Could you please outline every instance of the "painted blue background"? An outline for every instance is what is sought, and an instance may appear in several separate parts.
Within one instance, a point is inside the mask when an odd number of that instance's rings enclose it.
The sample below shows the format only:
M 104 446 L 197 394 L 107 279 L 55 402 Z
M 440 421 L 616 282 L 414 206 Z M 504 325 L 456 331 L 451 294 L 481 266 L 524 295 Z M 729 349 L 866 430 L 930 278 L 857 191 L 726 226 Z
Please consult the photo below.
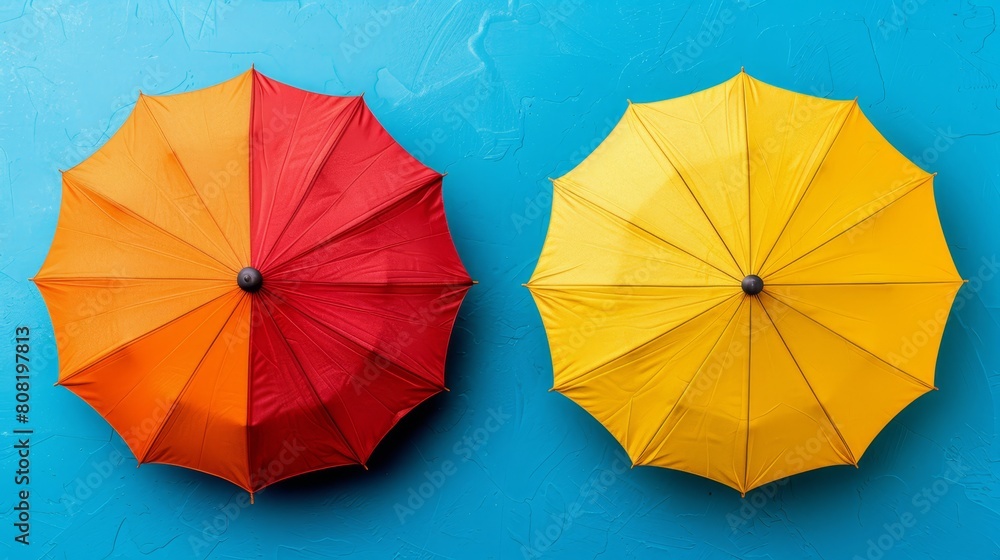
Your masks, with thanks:
M 0 508 L 0 556 L 31 558 L 327 558 L 359 553 L 367 557 L 436 558 L 484 557 L 859 558 L 997 557 L 1000 553 L 1000 444 L 997 440 L 1000 353 L 998 253 L 1000 146 L 1000 45 L 993 2 L 907 0 L 891 2 L 765 0 L 700 2 L 543 0 L 403 1 L 393 3 L 188 0 L 130 1 L 6 0 L 0 8 L 0 295 L 3 368 L 0 372 Z M 455 329 L 447 376 L 451 391 L 430 400 L 402 423 L 376 452 L 369 470 L 343 468 L 277 484 L 244 508 L 245 493 L 227 483 L 183 469 L 148 464 L 139 469 L 120 438 L 84 402 L 52 384 L 57 373 L 51 330 L 42 300 L 26 279 L 38 269 L 51 239 L 59 205 L 59 172 L 87 156 L 114 131 L 131 109 L 138 91 L 169 93 L 205 87 L 244 71 L 252 64 L 275 79 L 330 94 L 361 93 L 393 136 L 435 169 L 448 172 L 444 190 L 449 220 L 462 258 L 476 280 Z M 946 329 L 935 391 L 908 408 L 879 436 L 859 465 L 811 472 L 740 498 L 733 490 L 689 475 L 651 468 L 622 469 L 624 454 L 602 427 L 567 399 L 552 392 L 549 353 L 536 309 L 524 288 L 547 230 L 549 177 L 566 172 L 594 148 L 632 100 L 664 99 L 712 86 L 737 73 L 741 65 L 761 80 L 803 92 L 859 101 L 866 114 L 899 150 L 934 172 L 942 223 L 966 285 Z M 32 545 L 13 544 L 12 332 L 20 324 L 33 328 Z

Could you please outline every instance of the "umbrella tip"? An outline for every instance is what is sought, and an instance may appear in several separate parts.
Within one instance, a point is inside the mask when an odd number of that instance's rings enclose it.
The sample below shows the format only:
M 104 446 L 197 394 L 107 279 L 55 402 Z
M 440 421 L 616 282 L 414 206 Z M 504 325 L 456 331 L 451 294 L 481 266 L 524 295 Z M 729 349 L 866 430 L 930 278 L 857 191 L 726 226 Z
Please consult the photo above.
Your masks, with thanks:
M 450 389 L 448 387 L 444 386 L 443 385 L 441 389 L 446 392 L 450 392 Z
M 741 498 L 745 498 L 746 494 L 746 492 L 741 490 L 740 492 L 741 494 Z
M 475 280 L 471 280 L 472 285 L 478 285 L 479 283 L 479 281 Z
M 253 505 L 255 500 L 254 499 L 255 493 L 252 491 L 249 492 L 250 496 L 250 503 Z
M 366 465 L 368 464 L 362 463 L 363 468 L 367 471 L 369 470 L 368 466 Z
M 526 283 L 522 283 L 521 286 L 524 287 L 528 287 L 528 284 Z
M 742 66 L 741 64 L 741 68 L 740 72 L 741 74 L 745 74 L 745 66 Z
M 934 391 L 938 391 L 939 389 L 938 387 L 934 386 L 933 386 L 930 388 Z

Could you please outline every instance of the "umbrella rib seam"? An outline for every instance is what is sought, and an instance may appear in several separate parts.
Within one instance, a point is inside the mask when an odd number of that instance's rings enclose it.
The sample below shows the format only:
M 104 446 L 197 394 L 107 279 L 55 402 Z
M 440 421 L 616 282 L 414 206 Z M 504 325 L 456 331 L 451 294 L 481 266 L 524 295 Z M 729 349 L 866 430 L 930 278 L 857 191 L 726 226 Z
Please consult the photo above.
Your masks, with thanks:
M 366 387 L 363 383 L 359 386 L 384 408 L 390 414 L 394 415 L 397 413 L 391 410 Z M 351 424 L 351 428 L 358 442 L 362 440 L 352 416 L 348 414 L 348 419 Z M 285 301 L 286 305 L 294 309 L 299 313 L 315 324 L 318 323 L 297 307 Z M 359 464 L 366 465 L 367 457 L 363 460 L 359 453 L 353 450 Z M 321 346 L 316 345 L 326 358 L 332 361 L 334 360 Z M 337 397 L 343 407 L 347 408 L 342 396 L 338 391 Z M 304 336 L 306 334 L 300 327 L 299 330 Z
M 702 311 L 637 346 L 622 353 L 577 375 L 571 379 L 562 381 L 559 386 L 564 387 L 578 382 L 586 376 L 594 372 L 643 348 L 648 345 L 653 343 L 679 328 L 726 303 L 741 293 L 735 293 L 724 298 Z
M 374 348 L 369 349 L 359 342 L 329 325 L 321 323 L 314 318 L 299 307 L 286 300 L 283 302 L 316 325 L 333 334 L 352 345 L 361 348 L 365 350 L 375 352 Z M 378 355 L 386 360 L 387 362 L 412 375 L 416 379 L 407 379 L 388 368 L 383 368 L 384 371 L 397 378 L 410 383 L 416 380 L 423 382 L 427 382 L 428 380 L 405 366 L 379 352 Z M 367 386 L 363 384 L 361 385 L 367 392 Z M 443 387 L 435 387 L 439 389 L 443 389 Z M 353 352 L 358 355 L 357 351 Z
M 284 303 L 314 324 L 328 331 L 342 339 L 351 345 L 358 346 L 363 346 L 359 343 L 343 334 L 316 320 L 302 309 L 288 301 L 284 299 Z M 385 409 L 388 413 L 398 416 L 399 411 L 394 411 L 390 409 L 368 389 L 367 385 L 361 383 L 360 387 Z M 420 382 L 427 382 L 427 380 L 402 365 L 383 356 L 390 363 L 401 369 L 411 374 Z M 382 368 L 383 371 L 407 383 L 413 383 L 414 379 L 407 379 L 388 368 Z M 443 388 L 434 386 L 435 391 L 420 401 L 421 402 L 440 392 Z M 355 432 L 355 434 L 360 440 L 360 436 L 357 432 L 357 428 L 352 419 L 349 417 L 352 421 L 352 428 Z M 362 460 L 358 456 L 358 463 L 365 465 L 368 458 Z M 328 358 L 332 359 L 323 348 L 316 345 Z M 343 399 L 338 395 L 343 406 Z M 393 425 L 398 422 L 399 416 L 397 418 Z M 386 436 L 384 434 L 379 441 Z
M 289 136 L 289 143 L 286 148 L 284 156 L 276 177 L 276 183 L 279 182 L 283 174 L 286 162 L 292 146 L 295 135 L 301 116 L 302 111 L 309 96 L 304 94 Z M 264 237 L 269 229 L 275 206 L 272 199 L 272 203 L 269 208 L 261 230 Z M 253 132 L 254 127 L 253 124 L 255 120 L 253 113 L 251 116 L 251 142 L 254 137 Z M 277 240 L 276 238 L 271 246 L 272 249 Z M 261 146 L 261 152 L 264 153 L 264 148 Z M 251 154 L 255 151 L 251 148 Z M 260 144 L 263 146 L 263 140 Z M 261 240 L 262 243 L 266 240 Z
M 166 147 L 170 152 L 182 173 L 208 213 L 223 239 L 229 248 L 237 262 L 240 262 L 241 257 L 226 234 L 218 220 L 207 204 L 200 191 L 198 190 L 175 150 L 170 143 L 152 111 L 148 106 L 144 96 L 140 96 L 140 102 L 148 114 L 155 128 L 158 132 Z
M 768 273 L 769 277 L 776 274 L 809 255 L 869 220 L 884 212 L 896 203 L 926 184 L 931 184 L 932 176 L 921 177 L 908 184 L 914 184 L 908 190 L 881 208 L 856 222 L 815 247 L 805 252 L 791 261 L 783 265 L 777 269 Z M 906 188 L 906 186 L 902 186 L 899 190 Z
M 253 375 L 252 352 L 254 336 L 255 314 L 258 302 L 256 298 L 251 297 L 250 303 L 247 352 L 246 386 L 247 404 L 245 415 L 245 427 L 244 431 L 247 485 L 252 504 L 254 499 L 255 487 L 254 472 L 251 460 L 252 455 L 251 446 L 252 412 L 253 408 L 251 400 L 253 393 L 252 381 Z M 254 263 L 254 218 L 255 214 L 254 185 L 254 157 L 255 147 L 254 134 L 256 117 L 256 93 L 259 79 L 256 71 L 251 65 L 250 76 L 250 89 L 249 116 L 247 126 L 248 148 L 248 222 L 249 227 L 248 238 L 248 249 L 251 267 Z
M 283 268 L 307 255 L 326 247 L 331 244 L 342 240 L 346 237 L 357 233 L 358 229 L 394 210 L 401 206 L 412 198 L 437 184 L 441 179 L 440 174 L 416 185 L 385 204 L 363 219 L 320 242 L 288 258 L 274 263 L 270 269 L 272 273 L 283 270 Z
M 167 295 L 152 298 L 118 307 L 109 306 L 107 310 L 65 321 L 63 325 L 67 326 L 115 313 L 132 310 L 148 305 L 154 305 L 182 297 L 189 296 L 202 292 L 213 292 L 219 289 L 218 287 L 206 287 L 180 293 L 174 292 Z M 225 290 L 220 296 L 230 292 L 232 290 Z
M 282 292 L 296 295 L 304 299 L 320 302 L 335 308 L 362 313 L 366 311 L 361 307 L 352 307 L 344 303 L 340 303 L 335 299 L 329 299 L 320 295 L 315 295 L 292 289 L 287 289 Z M 426 323 L 420 323 L 419 320 L 423 317 L 407 317 L 402 315 L 394 316 L 391 311 L 371 310 L 369 316 L 395 321 L 407 323 L 414 325 L 422 324 L 428 328 L 440 328 Z M 458 286 L 456 287 L 449 287 L 445 290 L 437 292 L 437 299 L 441 299 L 461 293 L 467 292 L 469 286 Z M 387 292 L 382 292 L 377 295 L 395 295 Z M 302 310 L 297 307 L 294 307 L 301 312 Z M 427 294 L 417 294 L 420 295 L 429 295 Z
M 538 290 L 554 290 L 558 291 L 572 289 L 613 288 L 676 288 L 689 289 L 712 288 L 736 288 L 729 284 L 680 285 L 640 284 L 536 284 L 530 283 L 526 285 L 529 289 Z
M 723 246 L 726 249 L 737 269 L 741 274 L 745 274 L 739 262 L 726 242 L 717 227 L 708 215 L 704 207 L 689 185 L 687 180 L 681 172 L 680 168 L 673 163 L 663 147 L 659 143 L 634 106 L 630 105 L 629 109 L 633 112 L 637 121 L 656 146 L 663 157 L 676 173 L 710 225 L 711 225 Z
M 744 135 L 746 150 L 747 192 L 748 197 L 747 204 L 748 237 L 747 238 L 747 259 L 748 273 L 752 274 L 756 273 L 753 266 L 754 256 L 752 244 L 753 238 L 752 215 L 752 196 L 751 173 L 750 139 L 749 128 L 749 114 L 747 98 L 747 88 L 749 77 L 745 72 L 741 70 L 742 77 L 741 82 L 741 89 L 743 101 L 743 109 Z
M 65 183 L 68 187 L 76 189 L 103 213 L 113 220 L 118 222 L 94 200 L 94 196 L 139 222 L 195 250 L 222 266 L 222 270 L 212 268 L 201 263 L 203 267 L 219 271 L 230 271 L 231 267 L 188 241 L 165 229 L 130 209 L 70 177 L 64 176 Z M 92 235 L 101 238 L 108 239 L 99 235 L 81 231 L 68 229 L 69 231 L 82 234 Z M 151 252 L 158 252 L 148 248 Z M 170 253 L 162 253 L 168 255 Z
M 834 282 L 828 283 L 768 283 L 769 287 L 781 286 L 784 287 L 809 286 L 867 286 L 880 285 L 895 286 L 918 285 L 941 285 L 956 284 L 960 285 L 966 282 L 960 279 L 958 280 L 922 281 L 897 281 L 875 282 L 844 282 L 838 283 Z
M 782 299 L 772 294 L 767 294 L 768 296 L 791 309 L 816 324 L 858 349 L 890 367 L 892 370 L 903 374 L 904 378 L 911 380 L 926 389 L 931 390 L 935 388 L 924 382 L 915 376 L 896 366 L 856 343 L 826 325 L 803 312 L 795 306 Z
M 157 277 L 94 276 L 57 276 L 55 277 L 35 277 L 35 284 L 44 284 L 65 283 L 80 282 L 84 283 L 110 280 L 117 281 L 125 280 L 140 281 L 145 281 L 147 280 L 160 282 L 181 281 L 215 282 L 222 283 L 231 284 L 231 280 L 226 280 L 215 278 Z
M 86 370 L 92 367 L 148 337 L 153 335 L 162 330 L 174 322 L 186 317 L 224 297 L 231 295 L 232 291 L 228 291 L 220 295 L 204 302 L 198 305 L 190 310 L 167 321 L 161 325 L 146 332 L 140 334 L 134 338 L 114 348 L 96 356 L 90 358 L 75 370 L 59 379 L 58 384 L 65 385 L 67 381 Z
M 749 484 L 749 446 L 751 427 L 751 382 L 752 368 L 753 328 L 752 324 L 753 310 L 753 297 L 749 301 L 750 308 L 748 313 L 747 346 L 747 365 L 746 388 L 746 431 L 744 444 L 744 469 L 741 489 L 739 490 L 744 497 Z
M 289 140 L 283 155 L 282 161 L 275 176 L 277 184 L 282 178 L 287 160 L 292 148 L 295 143 L 296 133 L 306 101 L 309 99 L 310 95 L 302 95 L 302 100 L 297 111 L 295 120 L 288 136 Z M 264 231 L 267 231 L 270 224 L 271 212 L 269 212 L 268 217 L 264 225 Z M 276 244 L 279 238 L 275 238 L 274 243 Z M 271 209 L 275 206 L 273 203 Z
M 227 318 L 223 323 L 218 333 L 217 332 L 196 365 L 194 369 L 168 410 L 164 417 L 160 422 L 153 436 L 147 444 L 140 457 L 136 457 L 139 463 L 143 463 L 148 455 L 155 447 L 162 435 L 165 427 L 176 410 L 179 403 L 192 383 L 194 379 L 201 369 L 208 355 L 217 342 L 238 309 L 245 294 L 240 294 L 235 303 Z
M 290 279 L 276 279 L 272 278 L 268 280 L 270 284 L 290 283 L 298 285 L 338 286 L 343 287 L 389 287 L 412 288 L 424 288 L 445 287 L 458 289 L 459 288 L 472 286 L 472 280 L 463 280 L 460 282 L 406 282 L 396 281 L 374 282 L 337 282 L 315 281 L 301 281 Z
M 788 226 L 815 180 L 821 170 L 826 162 L 826 160 L 847 124 L 851 116 L 858 106 L 857 101 L 855 99 L 850 108 L 845 115 L 843 121 L 840 125 L 830 145 L 803 191 L 792 210 L 789 214 L 783 226 L 775 240 L 761 262 L 760 268 L 763 270 L 767 264 L 771 254 L 784 234 Z
M 279 242 L 287 230 L 290 224 L 294 221 L 304 204 L 306 199 L 309 195 L 323 169 L 350 126 L 351 120 L 355 118 L 364 104 L 363 100 L 359 97 L 349 115 L 345 118 L 343 127 L 338 133 L 336 137 L 332 139 L 330 146 L 320 161 L 314 173 L 302 194 L 295 208 L 283 226 L 270 245 L 272 251 L 277 247 Z M 271 257 L 270 253 L 266 256 L 262 257 L 262 267 L 266 264 Z
M 667 414 L 644 448 L 639 454 L 636 459 L 641 461 L 658 435 L 672 415 L 677 406 L 684 397 L 689 389 L 694 383 L 705 364 L 715 351 L 725 334 L 741 311 L 745 298 L 744 298 L 730 317 L 721 332 L 719 336 L 700 364 Z M 670 436 L 673 430 L 672 430 L 664 437 L 664 444 Z
M 153 371 L 169 359 L 171 355 L 179 349 L 181 345 L 191 338 L 195 332 L 206 324 L 217 311 L 213 311 L 211 315 L 205 318 L 190 332 L 186 334 L 183 338 L 167 355 L 162 358 L 152 367 L 143 372 L 147 374 Z M 139 387 L 139 381 L 124 395 L 118 399 L 114 405 L 107 409 L 108 414 L 113 413 L 122 403 L 126 399 Z M 136 454 L 137 460 L 140 454 Z M 130 450 L 132 449 L 130 445 Z
M 319 395 L 317 390 L 305 370 L 301 362 L 289 343 L 284 337 L 279 337 L 283 343 L 295 363 L 297 371 L 299 372 L 309 388 L 312 395 L 320 407 L 343 442 L 345 446 L 351 453 L 358 464 L 364 464 L 360 456 L 347 439 L 343 431 L 330 412 L 326 404 Z M 274 316 L 274 315 L 266 304 L 261 303 L 264 311 L 280 334 L 281 331 Z
M 617 207 L 616 205 L 577 183 L 568 179 L 559 179 L 553 183 L 553 188 L 559 187 L 562 193 L 573 197 L 601 214 L 605 214 L 634 227 L 658 241 L 676 249 L 702 263 L 739 282 L 739 279 L 717 266 L 693 254 L 638 224 L 601 205 L 578 192 L 561 186 L 560 182 L 570 183 L 580 190 L 584 191 L 593 196 L 601 199 L 604 203 Z
M 642 385 L 632 392 L 632 397 L 624 404 L 615 409 L 609 416 L 610 417 L 616 416 L 618 414 L 627 406 L 631 406 L 634 399 L 639 396 L 647 390 L 656 378 L 658 376 L 654 375 L 648 378 Z M 678 351 L 681 353 L 685 352 L 694 342 L 693 340 L 689 340 L 684 344 L 678 344 Z M 599 376 L 610 374 L 614 369 L 600 373 Z M 658 372 L 662 370 L 662 366 L 660 366 L 660 370 Z
M 814 389 L 788 345 L 776 323 L 767 310 L 761 301 L 761 307 L 782 343 L 787 352 L 820 408 L 838 436 L 852 464 L 857 465 L 857 459 L 843 435 L 840 429 L 830 415 L 828 411 L 819 398 Z
M 289 274 L 331 265 L 342 261 L 346 259 L 350 259 L 362 256 L 368 256 L 412 244 L 435 238 L 449 236 L 448 232 L 441 231 L 417 237 L 403 238 L 402 240 L 368 249 L 357 249 L 350 253 L 337 255 L 334 259 L 324 262 L 308 264 L 299 268 L 287 269 L 282 269 L 282 273 Z M 391 229 L 384 223 L 379 224 L 386 229 Z
M 273 260 L 273 262 L 278 263 L 285 262 L 278 260 L 292 247 L 308 234 L 323 217 L 327 216 L 330 210 L 337 207 L 341 201 L 368 170 L 378 162 L 388 151 L 393 146 L 389 145 L 372 158 L 365 168 L 359 172 L 357 176 L 346 186 L 337 199 L 331 202 L 321 215 L 316 218 L 312 223 L 305 227 L 301 233 L 294 239 L 290 241 L 284 249 L 276 253 L 269 254 L 268 258 Z M 272 249 L 276 248 L 278 242 L 288 230 L 288 223 L 281 233 L 275 240 L 275 245 Z M 322 171 L 322 166 L 317 172 L 317 179 Z M 297 216 L 298 210 L 289 220 L 293 220 Z

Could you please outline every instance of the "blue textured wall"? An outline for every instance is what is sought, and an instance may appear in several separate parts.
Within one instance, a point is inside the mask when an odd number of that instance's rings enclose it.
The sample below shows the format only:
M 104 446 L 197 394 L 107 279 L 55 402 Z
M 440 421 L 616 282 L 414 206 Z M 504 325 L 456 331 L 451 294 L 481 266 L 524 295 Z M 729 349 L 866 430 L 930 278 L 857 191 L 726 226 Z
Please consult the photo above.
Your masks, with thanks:
M 6 0 L 0 8 L 0 306 L 0 429 L 4 434 L 0 468 L 0 556 L 74 558 L 326 558 L 358 553 L 374 557 L 538 557 L 826 558 L 997 557 L 1000 552 L 1000 448 L 995 400 L 1000 393 L 998 215 L 1000 43 L 992 3 L 962 0 L 689 2 L 548 0 L 530 1 L 267 2 L 208 0 L 116 1 Z M 162 465 L 136 466 L 123 442 L 85 403 L 52 383 L 57 375 L 50 327 L 41 298 L 26 279 L 38 269 L 51 239 L 59 205 L 59 174 L 98 147 L 130 111 L 138 90 L 165 94 L 208 86 L 246 70 L 251 63 L 280 81 L 332 94 L 361 93 L 389 131 L 433 168 L 447 173 L 444 199 L 459 252 L 476 280 L 455 329 L 447 376 L 451 391 L 430 400 L 402 423 L 376 452 L 369 471 L 346 467 L 275 485 L 244 508 L 245 493 L 217 479 Z M 824 469 L 755 491 L 744 500 L 730 489 L 689 475 L 651 468 L 625 469 L 619 446 L 596 422 L 551 387 L 549 352 L 536 310 L 524 288 L 547 229 L 549 178 L 565 172 L 592 150 L 632 100 L 649 101 L 689 93 L 728 79 L 743 66 L 761 80 L 804 92 L 858 100 L 866 114 L 901 151 L 934 172 L 943 226 L 966 285 L 946 329 L 935 391 L 906 409 L 879 437 L 856 468 Z M 14 544 L 13 330 L 22 324 L 33 331 L 31 546 Z

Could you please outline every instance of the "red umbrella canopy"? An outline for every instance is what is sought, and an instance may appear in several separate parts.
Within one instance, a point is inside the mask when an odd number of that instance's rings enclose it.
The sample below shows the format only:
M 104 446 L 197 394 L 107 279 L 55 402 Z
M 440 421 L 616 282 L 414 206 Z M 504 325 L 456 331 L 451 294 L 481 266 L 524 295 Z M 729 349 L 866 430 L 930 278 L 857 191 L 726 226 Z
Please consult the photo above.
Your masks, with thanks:
M 53 247 L 36 280 L 50 310 L 60 349 L 60 382 L 86 400 L 120 432 L 140 462 L 160 462 L 189 467 L 226 478 L 251 492 L 295 474 L 346 464 L 365 464 L 380 440 L 410 409 L 443 389 L 445 355 L 460 303 L 472 283 L 459 259 L 448 230 L 442 202 L 442 176 L 418 162 L 387 134 L 360 97 L 328 96 L 296 89 L 252 71 L 218 86 L 172 96 L 142 96 L 121 130 L 93 156 L 64 174 L 63 203 Z M 98 292 L 109 304 L 95 314 L 73 303 Z M 162 402 L 163 414 L 150 414 Z

